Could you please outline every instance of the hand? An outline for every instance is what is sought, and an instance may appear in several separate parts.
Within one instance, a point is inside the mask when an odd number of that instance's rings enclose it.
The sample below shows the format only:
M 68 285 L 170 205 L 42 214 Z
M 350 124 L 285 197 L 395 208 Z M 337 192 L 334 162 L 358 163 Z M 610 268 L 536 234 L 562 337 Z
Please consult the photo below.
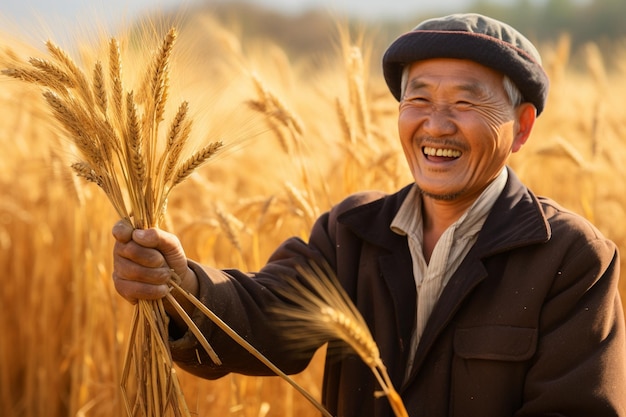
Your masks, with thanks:
M 120 221 L 113 226 L 112 233 L 116 240 L 113 252 L 113 278 L 115 287 L 119 294 L 131 302 L 136 303 L 138 299 L 158 299 L 164 297 L 170 290 L 168 282 L 172 276 L 172 270 L 181 280 L 181 286 L 186 289 L 192 294 L 197 295 L 197 278 L 194 272 L 188 267 L 186 255 L 179 240 L 175 235 L 156 228 L 142 230 L 133 228 L 128 222 Z

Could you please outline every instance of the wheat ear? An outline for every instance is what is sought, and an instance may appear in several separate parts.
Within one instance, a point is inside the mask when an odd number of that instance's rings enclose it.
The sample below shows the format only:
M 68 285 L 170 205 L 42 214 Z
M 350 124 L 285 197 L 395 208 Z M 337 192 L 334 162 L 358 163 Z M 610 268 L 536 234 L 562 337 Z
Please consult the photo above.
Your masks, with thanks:
M 388 399 L 396 417 L 409 417 L 400 396 L 394 388 L 377 346 L 365 321 L 339 283 L 328 265 L 321 267 L 311 260 L 305 265 L 295 266 L 303 282 L 288 279 L 290 288 L 279 292 L 289 303 L 273 308 L 279 321 L 284 326 L 286 337 L 294 340 L 294 346 L 307 347 L 307 343 L 314 346 L 327 341 L 341 341 L 353 349 L 370 369 L 381 387 L 383 393 Z

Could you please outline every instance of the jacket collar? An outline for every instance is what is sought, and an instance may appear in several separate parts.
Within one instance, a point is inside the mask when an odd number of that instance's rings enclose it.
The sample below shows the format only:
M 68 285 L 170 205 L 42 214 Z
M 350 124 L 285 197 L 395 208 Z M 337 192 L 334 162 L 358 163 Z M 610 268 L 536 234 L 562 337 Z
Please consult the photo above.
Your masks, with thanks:
M 551 234 L 550 226 L 535 195 L 523 185 L 517 175 L 508 167 L 509 173 L 507 184 L 494 205 L 480 233 L 475 246 L 481 258 L 518 247 L 548 241 Z M 412 185 L 408 185 L 396 193 L 362 206 L 357 207 L 340 215 L 338 221 L 350 227 L 353 232 L 364 240 L 384 248 L 393 249 L 397 244 L 396 234 L 390 230 L 390 225 Z

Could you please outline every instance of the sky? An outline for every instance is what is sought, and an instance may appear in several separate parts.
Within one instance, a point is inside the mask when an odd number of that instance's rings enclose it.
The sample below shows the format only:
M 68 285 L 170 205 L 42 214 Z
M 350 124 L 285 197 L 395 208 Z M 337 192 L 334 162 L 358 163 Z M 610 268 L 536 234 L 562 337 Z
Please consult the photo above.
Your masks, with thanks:
M 105 11 L 106 14 L 112 17 L 118 14 L 134 14 L 143 10 L 148 10 L 163 7 L 172 7 L 197 3 L 203 0 L 0 0 L 0 14 L 13 19 L 26 19 L 35 15 L 44 15 L 48 17 L 68 17 L 83 13 L 90 13 L 95 9 L 99 12 Z M 319 6 L 368 17 L 373 17 L 381 15 L 392 16 L 399 16 L 408 12 L 419 11 L 426 4 L 435 5 L 443 8 L 452 9 L 467 6 L 472 0 L 434 0 L 429 1 L 409 0 L 396 0 L 392 1 L 382 0 L 248 0 L 255 3 L 266 5 L 290 12 L 297 12 L 309 8 Z M 496 0 L 502 3 L 512 2 L 512 0 Z
M 33 28 L 46 30 L 56 34 L 68 34 L 73 28 L 82 30 L 81 26 L 88 26 L 95 21 L 109 25 L 121 25 L 144 12 L 180 7 L 185 8 L 203 0 L 0 0 L 0 24 L 15 26 L 22 32 L 32 32 Z M 321 7 L 330 11 L 336 11 L 366 18 L 374 18 L 378 16 L 396 17 L 426 9 L 432 10 L 435 5 L 440 10 L 451 11 L 458 10 L 471 4 L 473 0 L 392 0 L 249 0 L 249 1 L 292 13 L 297 13 L 312 7 Z M 495 0 L 501 3 L 510 3 L 515 0 Z

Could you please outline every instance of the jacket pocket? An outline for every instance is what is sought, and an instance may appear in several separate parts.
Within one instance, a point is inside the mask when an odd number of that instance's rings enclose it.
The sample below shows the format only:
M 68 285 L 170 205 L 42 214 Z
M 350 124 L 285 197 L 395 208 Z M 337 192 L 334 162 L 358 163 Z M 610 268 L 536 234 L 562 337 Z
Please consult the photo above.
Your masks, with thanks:
M 530 328 L 495 325 L 485 326 L 466 328 L 459 328 L 455 331 L 454 340 L 454 350 L 457 355 L 465 359 L 477 359 L 503 361 L 521 361 L 526 360 L 532 357 L 536 350 L 537 340 L 537 328 Z

